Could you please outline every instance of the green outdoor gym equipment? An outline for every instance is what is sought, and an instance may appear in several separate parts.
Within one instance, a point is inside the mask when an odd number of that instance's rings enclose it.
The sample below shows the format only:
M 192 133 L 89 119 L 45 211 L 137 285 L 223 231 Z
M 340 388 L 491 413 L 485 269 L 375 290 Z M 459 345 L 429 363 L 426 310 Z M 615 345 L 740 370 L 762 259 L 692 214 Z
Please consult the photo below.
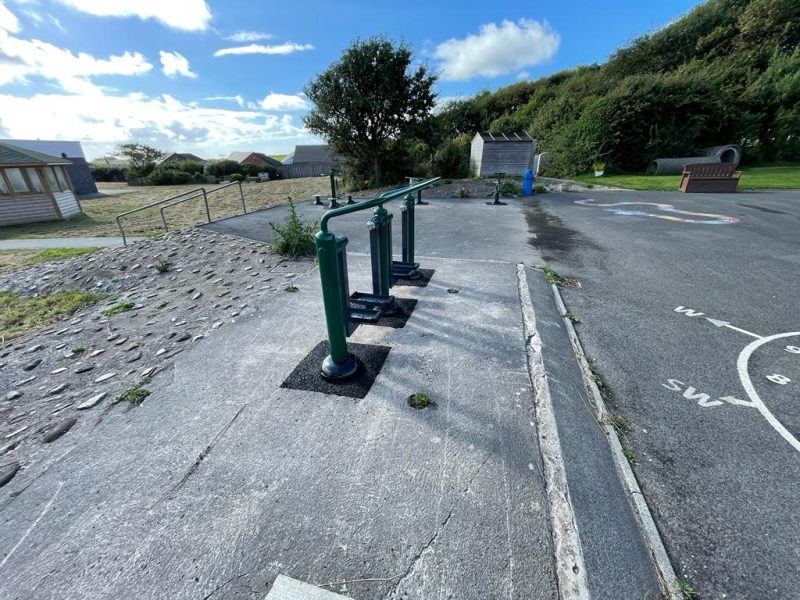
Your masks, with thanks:
M 346 380 L 358 371 L 358 363 L 355 357 L 348 352 L 346 338 L 350 336 L 361 323 L 376 323 L 384 315 L 392 314 L 397 310 L 394 299 L 388 292 L 395 279 L 403 277 L 413 277 L 419 265 L 414 262 L 414 192 L 429 186 L 441 178 L 435 177 L 395 190 L 386 192 L 375 198 L 332 209 L 323 216 L 320 223 L 320 230 L 316 235 L 316 244 L 330 353 L 323 361 L 321 372 L 324 378 L 334 381 Z M 373 208 L 373 215 L 369 222 L 373 290 L 371 294 L 359 292 L 350 293 L 347 266 L 346 247 L 349 241 L 345 235 L 336 235 L 328 229 L 328 223 L 332 218 L 364 210 Z M 384 207 L 385 202 L 404 195 L 403 212 L 403 261 L 392 261 L 392 247 L 391 224 L 393 216 Z

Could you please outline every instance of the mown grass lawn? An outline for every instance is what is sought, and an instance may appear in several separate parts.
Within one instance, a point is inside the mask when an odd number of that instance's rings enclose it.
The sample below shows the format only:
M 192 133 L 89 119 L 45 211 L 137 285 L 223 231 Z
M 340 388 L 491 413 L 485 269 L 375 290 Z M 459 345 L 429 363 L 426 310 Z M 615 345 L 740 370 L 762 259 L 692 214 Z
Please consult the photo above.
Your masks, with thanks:
M 40 263 L 66 259 L 95 252 L 100 249 L 93 247 L 84 247 L 82 248 L 48 249 L 42 250 L 21 249 L 17 250 L 0 250 L 0 275 L 7 273 Z
M 739 190 L 754 189 L 800 189 L 800 163 L 777 163 L 772 165 L 745 166 L 741 168 L 742 176 L 739 185 Z M 628 174 L 610 175 L 597 178 L 590 174 L 578 176 L 575 180 L 588 185 L 601 185 L 636 190 L 665 191 L 677 191 L 681 179 L 681 175 L 670 175 L 654 176 L 643 174 Z
M 102 195 L 79 199 L 84 212 L 73 219 L 0 227 L 0 239 L 55 237 L 103 237 L 120 235 L 115 220 L 118 214 L 197 188 L 196 184 L 177 186 L 129 186 L 124 183 L 98 183 L 98 189 Z M 328 195 L 330 189 L 328 177 L 313 177 L 270 181 L 265 183 L 245 183 L 242 187 L 248 211 L 259 209 L 286 203 L 289 196 L 298 201 L 307 199 L 316 194 Z M 207 221 L 202 198 L 196 198 L 165 210 L 169 228 L 182 228 L 192 226 Z M 163 232 L 159 209 L 155 207 L 127 217 L 123 221 L 127 235 L 134 236 L 151 235 Z M 238 186 L 232 186 L 209 196 L 208 200 L 212 219 L 217 219 L 242 213 Z M 205 188 L 208 193 L 220 186 L 206 184 Z

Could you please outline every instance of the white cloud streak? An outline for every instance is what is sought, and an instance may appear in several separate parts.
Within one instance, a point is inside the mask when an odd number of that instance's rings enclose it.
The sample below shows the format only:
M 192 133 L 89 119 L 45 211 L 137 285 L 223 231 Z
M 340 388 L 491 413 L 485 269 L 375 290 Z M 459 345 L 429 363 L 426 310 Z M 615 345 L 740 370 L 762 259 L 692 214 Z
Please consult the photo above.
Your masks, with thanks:
M 273 55 L 284 55 L 302 51 L 313 50 L 314 46 L 310 44 L 300 44 L 289 42 L 277 45 L 267 45 L 252 44 L 245 46 L 226 48 L 221 49 L 215 52 L 214 56 L 219 57 L 229 55 L 262 54 Z
M 441 76 L 443 80 L 459 81 L 481 76 L 494 77 L 507 74 L 519 69 L 543 63 L 553 57 L 559 46 L 560 37 L 548 24 L 522 18 L 518 22 L 504 21 L 500 24 L 490 23 L 482 26 L 478 35 L 472 34 L 463 39 L 451 39 L 438 45 L 432 55 L 441 61 Z
M 99 88 L 90 81 L 90 77 L 104 75 L 124 75 L 128 76 L 141 75 L 150 71 L 153 67 L 139 52 L 129 52 L 100 59 L 86 53 L 73 54 L 70 50 L 60 48 L 49 43 L 34 39 L 30 40 L 23 40 L 8 34 L 6 30 L 0 28 L 0 43 L 3 59 L 0 63 L 0 85 L 12 83 L 27 83 L 32 76 L 39 76 L 55 82 L 67 92 L 86 94 L 99 93 Z
M 168 94 L 152 98 L 139 93 L 115 96 L 102 95 L 89 98 L 82 95 L 54 94 L 37 94 L 30 98 L 0 94 L 0 115 L 14 115 L 14 119 L 3 119 L 2 125 L 9 137 L 36 139 L 71 139 L 83 141 L 88 153 L 93 156 L 111 152 L 115 143 L 133 139 L 167 150 L 194 152 L 209 159 L 239 147 L 270 147 L 275 151 L 290 147 L 299 141 L 313 139 L 303 127 L 296 124 L 291 114 L 269 115 L 259 111 L 235 110 L 199 107 L 194 103 L 181 102 Z
M 167 76 L 173 78 L 180 76 L 191 78 L 197 78 L 197 74 L 191 71 L 188 60 L 184 56 L 177 52 L 170 52 L 161 50 L 160 53 L 160 59 L 162 66 L 163 73 Z
M 269 111 L 286 112 L 305 110 L 309 109 L 310 105 L 304 96 L 299 94 L 291 95 L 276 93 L 269 93 L 260 103 L 261 107 L 265 110 Z
M 224 38 L 224 39 L 238 43 L 254 42 L 271 39 L 273 36 L 270 34 L 253 31 L 240 31 Z
M 245 107 L 245 101 L 241 95 L 237 95 L 235 96 L 220 96 L 206 97 L 205 100 L 210 101 L 228 101 L 237 103 L 241 107 Z
M 19 22 L 17 18 L 4 4 L 1 0 L 0 1 L 0 29 L 12 33 L 18 33 L 20 30 Z M 0 40 L 2 40 L 1 36 Z
M 205 0 L 58 0 L 59 2 L 76 10 L 92 15 L 106 17 L 137 17 L 143 20 L 150 19 L 155 19 L 171 28 L 188 31 L 201 31 L 207 29 L 212 17 L 209 7 Z

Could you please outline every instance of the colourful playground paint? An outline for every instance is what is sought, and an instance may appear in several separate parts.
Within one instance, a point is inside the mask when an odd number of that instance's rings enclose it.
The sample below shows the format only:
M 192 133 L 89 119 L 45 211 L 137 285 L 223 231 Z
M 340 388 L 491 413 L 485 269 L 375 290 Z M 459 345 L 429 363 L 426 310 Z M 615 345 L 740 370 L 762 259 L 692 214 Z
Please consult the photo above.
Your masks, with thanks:
M 598 203 L 593 199 L 575 200 L 576 204 L 601 208 L 612 213 L 623 216 L 640 216 L 649 217 L 684 223 L 717 225 L 724 224 L 734 224 L 739 222 L 738 218 L 719 214 L 694 212 L 674 208 L 672 204 L 658 203 L 635 202 Z M 654 207 L 663 214 L 642 209 L 631 209 L 622 207 L 637 206 Z M 689 218 L 691 217 L 702 217 L 700 218 Z

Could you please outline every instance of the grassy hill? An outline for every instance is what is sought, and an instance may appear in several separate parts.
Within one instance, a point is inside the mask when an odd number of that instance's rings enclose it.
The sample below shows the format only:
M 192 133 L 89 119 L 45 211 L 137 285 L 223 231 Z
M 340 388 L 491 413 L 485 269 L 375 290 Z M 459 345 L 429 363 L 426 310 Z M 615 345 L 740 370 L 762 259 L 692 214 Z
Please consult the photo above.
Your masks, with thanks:
M 435 118 L 427 135 L 421 136 L 422 147 L 413 149 L 420 156 L 430 156 L 430 168 L 448 176 L 462 175 L 470 137 L 480 130 L 497 132 L 526 131 L 539 140 L 539 150 L 552 152 L 554 156 L 548 175 L 567 176 L 588 172 L 594 162 L 605 162 L 607 172 L 641 172 L 654 157 L 691 155 L 697 148 L 726 143 L 740 143 L 747 163 L 800 160 L 800 5 L 797 0 L 710 0 L 664 28 L 640 38 L 615 53 L 605 64 L 582 66 L 530 82 L 522 82 L 449 104 Z

